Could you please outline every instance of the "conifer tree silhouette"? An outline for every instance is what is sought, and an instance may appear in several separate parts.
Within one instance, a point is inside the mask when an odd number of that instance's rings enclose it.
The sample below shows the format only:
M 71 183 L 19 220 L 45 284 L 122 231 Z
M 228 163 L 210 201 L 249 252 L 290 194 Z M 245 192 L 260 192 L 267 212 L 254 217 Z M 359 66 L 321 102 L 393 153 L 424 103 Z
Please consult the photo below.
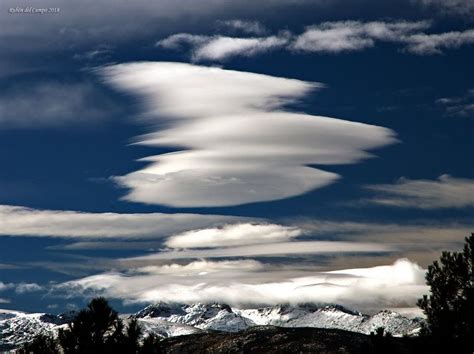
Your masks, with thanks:
M 92 300 L 89 304 L 86 309 L 81 310 L 75 318 L 73 322 L 69 324 L 67 329 L 59 331 L 58 338 L 60 345 L 66 354 L 123 353 L 136 353 L 138 349 L 138 341 L 141 331 L 136 320 L 132 320 L 125 331 L 123 322 L 118 316 L 117 312 L 110 307 L 106 299 L 100 297 Z
M 25 345 L 17 352 L 20 354 L 40 353 L 43 354 L 56 354 L 59 352 L 57 343 L 53 337 L 45 335 L 39 335 L 31 342 L 23 344 Z
M 425 295 L 418 301 L 418 305 L 424 312 L 427 317 L 427 324 L 422 333 L 428 335 L 444 347 L 453 350 L 461 349 L 472 354 L 474 350 L 473 337 L 474 336 L 474 232 L 470 237 L 466 237 L 463 252 L 443 252 L 440 259 L 429 266 L 426 276 L 426 281 L 431 289 L 431 295 Z

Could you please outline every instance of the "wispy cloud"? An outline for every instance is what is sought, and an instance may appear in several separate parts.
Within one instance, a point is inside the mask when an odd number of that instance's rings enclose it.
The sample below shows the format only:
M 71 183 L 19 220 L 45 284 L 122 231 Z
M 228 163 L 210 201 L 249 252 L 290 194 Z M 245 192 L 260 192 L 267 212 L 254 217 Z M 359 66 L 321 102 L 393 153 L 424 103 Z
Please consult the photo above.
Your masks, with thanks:
M 13 285 L 15 284 L 9 283 L 4 283 L 0 281 L 0 291 L 8 290 L 9 289 L 15 286 Z
M 254 20 L 252 21 L 248 20 L 234 19 L 235 20 L 218 21 L 217 24 L 222 28 L 234 31 L 235 32 L 239 32 L 247 34 L 259 35 L 263 35 L 268 32 L 264 25 L 259 22 Z
M 337 53 L 347 51 L 358 51 L 375 46 L 375 41 L 398 41 L 407 36 L 429 27 L 430 23 L 425 21 L 415 22 L 371 22 L 349 21 L 339 21 L 337 22 L 327 22 L 314 26 L 307 27 L 304 33 L 298 36 L 292 46 L 296 50 L 315 52 L 322 52 Z
M 130 261 L 161 260 L 182 259 L 217 258 L 246 257 L 267 257 L 274 256 L 305 255 L 347 253 L 387 253 L 395 250 L 387 245 L 375 243 L 351 242 L 323 241 L 299 241 L 297 242 L 280 242 L 230 247 L 223 247 L 207 249 L 162 250 L 161 252 L 151 254 L 123 260 L 121 261 Z
M 0 282 L 0 292 L 8 290 L 14 290 L 17 294 L 21 294 L 40 291 L 44 289 L 43 287 L 36 283 L 27 283 L 23 282 L 17 283 L 6 283 Z
M 320 272 L 282 267 L 276 267 L 255 261 L 197 261 L 183 265 L 175 264 L 140 268 L 124 273 L 104 273 L 61 284 L 55 290 L 73 296 L 91 293 L 105 295 L 109 297 L 122 299 L 129 302 L 140 302 L 147 303 L 157 301 L 199 302 L 220 301 L 232 304 L 264 304 L 313 302 L 318 303 L 336 303 L 355 308 L 377 310 L 389 307 L 406 307 L 415 306 L 416 299 L 428 290 L 424 283 L 424 270 L 417 265 L 407 260 L 399 260 L 391 265 L 357 269 L 350 269 L 328 272 Z
M 333 54 L 360 51 L 373 47 L 379 42 L 386 42 L 400 45 L 403 52 L 419 55 L 426 55 L 441 54 L 448 49 L 456 49 L 474 43 L 474 30 L 456 31 L 437 33 L 427 33 L 423 31 L 430 29 L 432 25 L 430 21 L 418 21 L 414 22 L 402 21 L 385 22 L 381 21 L 364 22 L 360 21 L 337 21 L 323 23 L 306 27 L 304 32 L 296 35 L 286 31 L 281 32 L 277 35 L 250 38 L 232 37 L 217 35 L 206 36 L 183 33 L 176 34 L 157 42 L 158 46 L 170 49 L 182 49 L 185 45 L 191 48 L 193 61 L 211 60 L 216 61 L 222 61 L 235 56 L 252 56 L 277 49 L 282 49 L 294 52 L 329 53 Z
M 335 53 L 350 51 L 358 51 L 372 47 L 378 42 L 389 42 L 403 44 L 402 49 L 407 52 L 419 55 L 426 55 L 441 54 L 447 49 L 456 49 L 474 43 L 474 30 L 457 31 L 428 34 L 420 31 L 430 28 L 431 24 L 427 21 L 411 22 L 375 22 L 344 21 L 340 22 L 327 22 L 316 26 L 308 27 L 305 32 L 296 38 L 292 48 L 305 51 Z
M 0 263 L 0 269 L 18 269 L 19 267 L 15 265 L 11 264 Z
M 191 46 L 192 50 L 192 60 L 196 61 L 211 60 L 222 61 L 230 57 L 241 56 L 245 56 L 250 57 L 283 47 L 288 43 L 289 38 L 287 34 L 283 33 L 277 36 L 244 38 L 238 38 L 218 35 L 214 36 L 193 35 L 185 33 L 181 33 L 170 36 L 156 43 L 157 45 L 165 48 L 176 49 L 186 45 Z
M 444 49 L 456 49 L 462 46 L 472 44 L 474 43 L 474 30 L 468 30 L 464 31 L 455 31 L 437 34 L 428 34 L 422 33 L 414 34 L 402 39 L 407 45 L 406 50 L 411 53 L 423 55 L 442 54 Z
M 108 60 L 113 52 L 113 50 L 112 46 L 104 44 L 102 44 L 93 49 L 84 52 L 78 53 L 77 53 L 72 57 L 75 59 L 80 61 L 91 62 L 95 63 Z
M 157 42 L 156 46 L 168 49 L 180 49 L 190 47 L 192 52 L 192 60 L 196 61 L 211 60 L 223 61 L 230 57 L 239 56 L 252 56 L 280 48 L 287 44 L 289 40 L 289 32 L 281 32 L 278 36 L 258 37 L 234 37 L 222 35 L 195 35 L 187 33 L 182 33 L 174 34 Z M 228 21 L 218 21 L 219 27 L 225 31 L 240 32 L 248 35 L 263 36 L 267 31 L 258 21 L 230 20 Z
M 305 234 L 321 237 L 331 236 L 331 239 L 342 240 L 353 240 L 397 244 L 397 248 L 404 243 L 408 243 L 411 247 L 422 240 L 422 244 L 433 246 L 441 244 L 445 247 L 459 246 L 474 226 L 472 222 L 460 222 L 432 220 L 415 220 L 410 222 L 406 221 L 401 223 L 387 222 L 366 222 L 343 220 L 336 221 L 332 220 L 302 219 L 288 223 L 300 229 L 305 230 Z M 452 242 L 451 246 L 446 245 Z
M 444 109 L 447 116 L 460 117 L 467 117 L 474 118 L 474 89 L 469 89 L 465 94 L 461 96 L 451 97 L 445 97 L 437 99 L 435 103 Z
M 0 235 L 9 236 L 41 236 L 75 238 L 102 238 L 106 237 L 111 239 L 118 238 L 156 238 L 165 237 L 178 233 L 199 228 L 212 227 L 234 221 L 242 220 L 240 217 L 192 214 L 168 214 L 158 213 L 130 214 L 108 213 L 90 213 L 70 211 L 50 210 L 42 210 L 13 206 L 0 205 Z
M 236 38 L 219 36 L 212 39 L 204 45 L 200 46 L 193 54 L 193 58 L 198 61 L 203 59 L 212 60 L 223 60 L 231 56 L 252 56 L 283 47 L 288 41 L 287 36 L 281 35 L 261 38 Z
M 36 283 L 20 283 L 15 286 L 15 292 L 19 294 L 29 293 L 32 292 L 36 292 L 44 290 L 44 288 L 38 284 Z
M 295 227 L 290 227 L 272 224 L 260 224 L 241 223 L 224 226 L 220 228 L 203 229 L 190 231 L 170 237 L 165 243 L 166 246 L 172 248 L 191 248 L 228 246 L 247 245 L 265 243 L 269 243 L 289 240 L 302 234 L 302 230 Z
M 195 35 L 187 33 L 177 33 L 163 39 L 157 42 L 156 45 L 164 48 L 171 49 L 179 49 L 186 45 L 192 45 L 194 46 L 203 45 L 209 41 L 212 37 L 204 35 Z
M 436 9 L 440 11 L 444 14 L 452 14 L 457 15 L 468 16 L 474 14 L 474 5 L 473 1 L 469 0 L 413 0 L 427 7 L 431 10 Z
M 387 184 L 366 186 L 365 188 L 377 193 L 375 197 L 367 200 L 368 202 L 384 206 L 428 209 L 474 207 L 474 181 L 470 179 L 457 178 L 446 175 L 442 175 L 436 180 L 412 180 L 405 178 L 401 178 L 394 184 Z
M 377 42 L 387 42 L 402 45 L 402 51 L 418 55 L 426 55 L 441 54 L 448 49 L 455 49 L 474 43 L 474 30 L 457 31 L 438 33 L 426 33 L 422 31 L 430 29 L 432 24 L 428 21 L 408 22 L 404 21 L 394 22 L 382 22 L 340 21 L 338 22 L 327 22 L 319 25 L 307 27 L 305 32 L 297 37 L 292 45 L 292 49 L 303 51 L 313 52 L 334 53 L 360 51 L 375 46 Z
M 339 175 L 306 166 L 310 164 L 326 165 L 355 163 L 372 156 L 365 151 L 396 142 L 392 130 L 380 127 L 337 119 L 285 111 L 283 107 L 298 100 L 310 91 L 322 86 L 318 84 L 245 72 L 241 72 L 177 63 L 153 62 L 142 62 L 105 67 L 102 71 L 106 81 L 117 88 L 137 95 L 142 99 L 144 116 L 153 124 L 157 124 L 166 116 L 168 128 L 138 138 L 137 143 L 152 146 L 178 146 L 185 150 L 146 158 L 150 165 L 139 171 L 115 178 L 117 182 L 130 190 L 125 199 L 129 201 L 180 207 L 237 205 L 247 203 L 281 199 L 297 195 L 332 183 L 338 179 Z
M 456 49 L 474 43 L 474 30 L 457 31 L 438 33 L 426 33 L 421 31 L 431 28 L 431 23 L 427 21 L 409 22 L 402 21 L 398 22 L 371 22 L 349 21 L 341 21 L 339 22 L 328 22 L 320 25 L 308 27 L 304 33 L 297 37 L 293 45 L 293 49 L 314 52 L 321 52 L 336 53 L 348 51 L 359 51 L 372 47 L 378 42 L 388 42 L 402 45 L 402 50 L 411 54 L 422 55 L 442 54 L 447 49 Z
M 181 259 L 185 257 L 203 257 L 212 256 L 213 258 L 234 257 L 281 257 L 281 253 L 291 253 L 290 259 L 301 266 L 302 260 L 311 258 L 313 266 L 326 270 L 357 266 L 370 266 L 392 262 L 398 258 L 407 257 L 425 266 L 440 256 L 442 250 L 458 250 L 462 245 L 464 238 L 472 232 L 474 224 L 468 221 L 463 222 L 428 220 L 416 220 L 400 223 L 368 223 L 346 220 L 299 219 L 293 220 L 284 220 L 283 224 L 254 224 L 260 227 L 239 227 L 250 224 L 240 222 L 221 227 L 198 229 L 179 234 L 196 238 L 178 239 L 179 243 L 166 245 L 166 241 L 175 240 L 175 235 L 170 236 L 167 240 L 133 240 L 126 241 L 114 239 L 83 241 L 52 246 L 48 249 L 74 251 L 95 249 L 120 250 L 125 249 L 146 251 L 147 253 L 168 252 L 160 262 L 165 262 L 174 255 Z M 344 244 L 330 243 L 326 253 L 322 252 L 321 243 L 300 243 L 303 241 L 337 241 L 350 242 L 343 248 Z M 125 266 L 120 262 L 106 262 L 93 269 L 106 269 Z M 379 252 L 370 252 L 373 248 L 362 250 L 365 246 L 375 244 L 380 245 Z M 347 252 L 355 242 L 363 244 L 355 253 Z M 134 261 L 133 263 L 147 264 L 157 262 L 152 256 L 150 260 Z M 183 247 L 172 250 L 163 247 L 173 248 L 173 245 Z M 85 262 L 81 260 L 78 266 L 83 267 Z M 65 268 L 64 264 L 58 267 L 61 271 Z M 169 253 L 169 251 L 181 251 L 178 253 Z M 222 241 L 219 232 L 223 233 Z M 78 267 L 71 263 L 71 267 Z M 287 245 L 294 242 L 298 244 Z M 254 248 L 257 244 L 262 246 Z M 130 266 L 128 260 L 126 267 Z M 96 259 L 93 264 L 98 264 Z

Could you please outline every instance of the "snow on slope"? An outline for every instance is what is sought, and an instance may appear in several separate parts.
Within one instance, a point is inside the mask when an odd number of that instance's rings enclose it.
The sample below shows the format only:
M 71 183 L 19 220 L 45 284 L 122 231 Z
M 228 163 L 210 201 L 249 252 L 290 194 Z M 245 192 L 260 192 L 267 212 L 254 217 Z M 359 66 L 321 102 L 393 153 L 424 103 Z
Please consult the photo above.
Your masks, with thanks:
M 5 350 L 20 345 L 25 342 L 32 340 L 36 336 L 42 334 L 55 334 L 60 327 L 65 325 L 71 318 L 63 315 L 59 316 L 40 313 L 27 313 L 18 311 L 4 310 L 0 310 L 0 350 Z
M 189 325 L 202 330 L 221 330 L 231 332 L 236 332 L 247 328 L 251 326 L 255 326 L 254 322 L 240 315 L 232 310 L 228 305 L 220 304 L 204 304 L 182 305 L 175 304 L 171 305 L 164 303 L 160 303 L 156 305 L 151 305 L 136 314 L 135 317 L 140 318 L 157 318 L 164 321 Z
M 353 312 L 338 306 L 328 306 L 319 308 L 309 305 L 295 307 L 285 306 L 277 306 L 259 309 L 235 310 L 239 314 L 250 319 L 257 325 L 271 325 L 285 327 L 305 327 L 328 328 L 339 329 L 368 334 L 375 332 L 377 328 L 383 327 L 394 336 L 414 335 L 420 330 L 420 320 L 416 320 L 409 319 L 395 312 L 389 311 L 382 311 L 372 316 L 364 315 L 360 313 Z
M 195 327 L 189 325 L 178 323 L 174 323 L 158 318 L 142 318 L 138 320 L 139 324 L 143 330 L 145 334 L 152 333 L 156 334 L 162 337 L 169 337 L 185 335 L 201 332 L 201 330 Z

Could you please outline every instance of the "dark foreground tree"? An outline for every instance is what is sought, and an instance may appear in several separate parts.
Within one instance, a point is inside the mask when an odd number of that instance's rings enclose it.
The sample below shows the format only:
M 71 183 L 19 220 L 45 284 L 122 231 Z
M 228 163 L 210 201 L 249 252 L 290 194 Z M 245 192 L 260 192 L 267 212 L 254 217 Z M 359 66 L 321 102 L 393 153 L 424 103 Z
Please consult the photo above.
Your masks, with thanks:
M 139 353 L 142 354 L 158 354 L 161 352 L 160 349 L 160 340 L 156 335 L 152 334 L 151 334 L 145 338 L 141 347 L 140 348 Z
M 55 339 L 49 336 L 45 335 L 39 335 L 31 342 L 24 344 L 23 348 L 19 350 L 19 354 L 41 353 L 44 354 L 58 354 L 58 345 Z
M 426 280 L 431 289 L 431 293 L 418 300 L 418 305 L 424 312 L 428 320 L 423 334 L 428 335 L 435 341 L 445 347 L 449 347 L 453 350 L 458 349 L 472 353 L 474 349 L 474 267 L 474 234 L 466 238 L 463 252 L 443 252 L 441 258 L 428 267 L 428 271 L 426 275 Z
M 117 339 L 121 337 L 120 331 L 123 331 L 123 325 L 117 314 L 109 305 L 106 299 L 101 297 L 92 300 L 89 304 L 87 308 L 80 311 L 72 323 L 68 324 L 68 329 L 59 331 L 58 339 L 61 346 L 66 353 L 102 353 L 106 351 L 108 347 L 112 346 Z
M 86 309 L 81 310 L 67 328 L 59 331 L 57 340 L 51 337 L 43 335 L 38 337 L 33 341 L 24 345 L 19 353 L 48 354 L 57 353 L 61 352 L 65 354 L 94 354 L 98 353 L 102 354 L 113 353 L 135 354 L 140 351 L 139 340 L 141 333 L 141 329 L 136 319 L 130 320 L 128 326 L 125 328 L 123 321 L 119 318 L 117 312 L 112 309 L 104 298 L 96 298 L 91 301 Z M 158 346 L 158 342 L 152 343 Z

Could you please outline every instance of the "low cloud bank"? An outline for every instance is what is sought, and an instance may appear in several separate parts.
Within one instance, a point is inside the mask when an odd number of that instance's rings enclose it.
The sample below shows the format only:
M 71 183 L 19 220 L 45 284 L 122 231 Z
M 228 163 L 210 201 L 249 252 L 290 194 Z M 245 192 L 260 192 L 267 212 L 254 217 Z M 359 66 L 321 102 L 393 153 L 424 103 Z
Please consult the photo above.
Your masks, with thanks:
M 196 261 L 183 265 L 175 264 L 137 268 L 124 273 L 114 272 L 100 274 L 61 284 L 56 287 L 55 291 L 67 296 L 76 296 L 80 294 L 98 294 L 131 302 L 147 303 L 159 301 L 192 303 L 217 301 L 237 305 L 291 303 L 313 302 L 318 303 L 334 303 L 358 309 L 370 309 L 399 308 L 415 307 L 416 299 L 429 290 L 424 281 L 425 271 L 416 264 L 406 259 L 399 259 L 394 264 L 369 268 L 349 269 L 327 272 L 315 272 L 299 270 L 295 267 L 275 267 L 253 260 L 223 261 Z

